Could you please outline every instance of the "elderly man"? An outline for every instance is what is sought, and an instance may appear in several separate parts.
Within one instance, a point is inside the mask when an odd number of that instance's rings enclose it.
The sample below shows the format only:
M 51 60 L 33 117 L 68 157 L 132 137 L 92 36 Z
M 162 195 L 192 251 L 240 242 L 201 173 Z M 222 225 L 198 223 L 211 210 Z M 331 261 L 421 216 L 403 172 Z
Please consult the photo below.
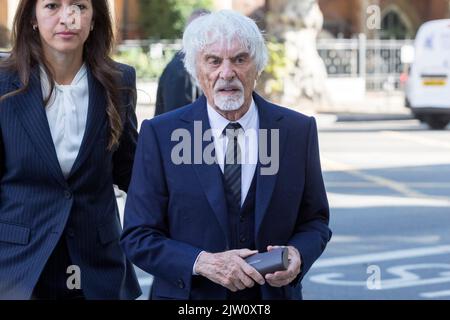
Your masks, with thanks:
M 268 55 L 262 34 L 251 19 L 232 11 L 221 11 L 198 18 L 189 25 L 183 36 L 186 69 L 198 82 L 205 95 L 192 104 L 143 123 L 140 135 L 125 211 L 125 224 L 121 242 L 128 257 L 140 268 L 155 276 L 150 299 L 301 299 L 301 281 L 315 260 L 320 256 L 331 236 L 328 226 L 329 209 L 320 166 L 316 124 L 314 119 L 270 103 L 254 92 L 256 81 L 267 63 Z M 289 264 L 287 269 L 263 275 L 244 260 L 257 252 L 270 251 L 279 246 L 288 247 Z

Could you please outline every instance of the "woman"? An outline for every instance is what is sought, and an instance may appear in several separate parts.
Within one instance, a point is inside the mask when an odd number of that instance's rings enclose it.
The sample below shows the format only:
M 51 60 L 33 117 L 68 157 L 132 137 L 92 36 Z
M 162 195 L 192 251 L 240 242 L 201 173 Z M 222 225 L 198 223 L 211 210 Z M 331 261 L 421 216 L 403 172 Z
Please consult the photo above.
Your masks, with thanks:
M 118 242 L 121 231 L 113 184 L 126 191 L 129 183 L 137 136 L 135 109 L 135 72 L 131 67 L 115 63 L 109 57 L 113 42 L 113 33 L 107 0 L 21 0 L 15 18 L 13 34 L 13 47 L 10 57 L 0 65 L 0 299 L 134 299 L 141 294 L 132 265 L 125 259 Z

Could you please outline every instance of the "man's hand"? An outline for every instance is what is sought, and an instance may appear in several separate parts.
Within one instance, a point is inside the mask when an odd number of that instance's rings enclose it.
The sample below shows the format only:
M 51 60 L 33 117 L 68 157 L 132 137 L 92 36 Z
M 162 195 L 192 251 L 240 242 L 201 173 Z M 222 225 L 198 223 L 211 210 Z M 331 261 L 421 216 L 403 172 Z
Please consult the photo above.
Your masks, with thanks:
M 253 287 L 256 282 L 262 286 L 265 282 L 264 278 L 255 269 L 245 262 L 244 258 L 245 258 L 259 252 L 246 249 L 241 249 L 239 250 L 232 250 L 219 253 L 214 253 L 202 252 L 199 256 L 194 271 L 199 275 L 203 276 L 216 283 L 221 285 L 234 292 Z
M 292 246 L 288 246 L 288 253 L 289 265 L 287 270 L 283 271 L 278 271 L 274 273 L 268 274 L 265 277 L 268 284 L 273 287 L 280 287 L 285 286 L 291 283 L 297 277 L 300 272 L 301 268 L 301 263 L 302 263 L 299 252 L 296 248 Z M 280 248 L 280 246 L 268 246 L 266 250 L 270 251 L 277 248 Z

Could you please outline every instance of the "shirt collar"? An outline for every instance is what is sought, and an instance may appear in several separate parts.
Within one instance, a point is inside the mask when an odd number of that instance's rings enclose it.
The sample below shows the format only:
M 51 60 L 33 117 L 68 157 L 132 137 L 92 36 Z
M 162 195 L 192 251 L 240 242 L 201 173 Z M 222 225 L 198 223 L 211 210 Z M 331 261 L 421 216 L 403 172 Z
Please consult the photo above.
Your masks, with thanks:
M 87 64 L 83 63 L 70 85 L 59 85 L 59 84 L 55 82 L 55 87 L 67 87 L 81 85 L 83 80 L 84 80 L 87 75 L 87 70 L 86 65 Z M 44 85 L 45 83 L 45 87 L 50 87 L 47 75 L 42 65 L 40 65 L 40 69 L 41 83 L 42 81 Z
M 220 136 L 226 127 L 231 121 L 224 117 L 219 113 L 207 102 L 207 108 L 208 116 L 213 135 L 216 138 L 220 137 Z M 258 122 L 257 121 L 258 114 L 257 111 L 257 107 L 252 97 L 249 110 L 237 121 L 241 126 L 243 128 L 244 132 L 250 129 L 257 129 Z
M 72 82 L 71 85 L 79 85 L 87 75 L 87 69 L 85 63 L 83 63 L 83 64 L 77 73 Z

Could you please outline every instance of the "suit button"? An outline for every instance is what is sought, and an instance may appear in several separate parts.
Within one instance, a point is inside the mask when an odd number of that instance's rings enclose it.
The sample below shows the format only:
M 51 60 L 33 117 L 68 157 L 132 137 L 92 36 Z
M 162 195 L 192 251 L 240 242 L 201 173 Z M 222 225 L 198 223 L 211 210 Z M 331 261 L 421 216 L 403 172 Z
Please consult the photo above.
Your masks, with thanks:
M 245 240 L 247 240 L 245 236 L 241 236 L 240 238 L 240 242 L 243 243 L 247 241 Z
M 74 238 L 75 234 L 74 230 L 70 228 L 67 230 L 67 233 L 68 237 L 73 238 Z
M 240 221 L 242 224 L 245 220 L 244 216 L 240 215 Z
M 64 193 L 64 197 L 67 199 L 71 199 L 72 197 L 72 193 L 70 191 L 66 190 Z
M 182 279 L 179 279 L 178 282 L 178 286 L 180 289 L 184 289 L 185 287 L 185 285 Z

